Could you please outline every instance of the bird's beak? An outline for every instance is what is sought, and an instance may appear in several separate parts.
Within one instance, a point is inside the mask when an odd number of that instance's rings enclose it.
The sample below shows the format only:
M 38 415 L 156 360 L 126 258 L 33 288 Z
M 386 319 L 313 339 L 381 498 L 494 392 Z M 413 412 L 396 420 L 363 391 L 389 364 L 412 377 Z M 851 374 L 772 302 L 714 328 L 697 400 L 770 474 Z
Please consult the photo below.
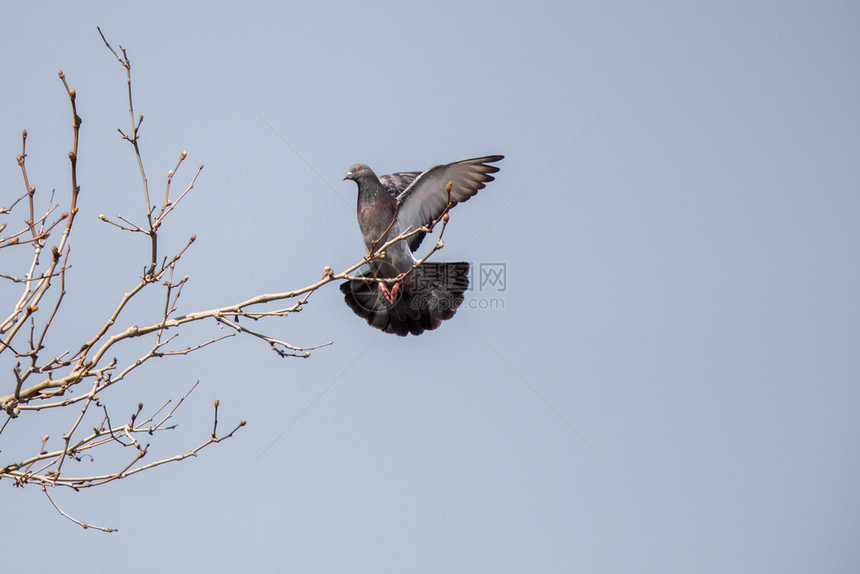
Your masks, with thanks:
M 352 179 L 352 175 L 353 175 L 352 171 L 350 171 L 341 179 L 343 180 Z

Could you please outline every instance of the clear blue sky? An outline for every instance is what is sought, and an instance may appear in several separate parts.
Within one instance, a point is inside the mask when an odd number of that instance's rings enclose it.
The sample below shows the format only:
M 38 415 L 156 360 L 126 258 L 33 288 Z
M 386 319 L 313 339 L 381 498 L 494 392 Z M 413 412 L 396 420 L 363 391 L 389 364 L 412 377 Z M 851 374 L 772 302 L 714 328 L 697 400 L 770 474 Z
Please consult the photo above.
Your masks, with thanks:
M 340 179 L 356 161 L 388 174 L 486 154 L 505 153 L 496 182 L 453 212 L 439 259 L 505 264 L 506 290 L 489 285 L 438 331 L 407 339 L 378 334 L 350 312 L 335 285 L 315 295 L 302 314 L 269 326 L 281 338 L 304 345 L 335 341 L 306 360 L 282 360 L 257 341 L 233 341 L 184 359 L 156 364 L 107 396 L 119 413 L 181 395 L 196 378 L 202 383 L 179 415 L 179 429 L 155 442 L 152 455 L 168 456 L 193 446 L 211 432 L 211 400 L 221 399 L 221 422 L 250 421 L 238 436 L 194 459 L 87 493 L 56 492 L 58 503 L 81 519 L 120 528 L 113 536 L 79 529 L 55 513 L 39 490 L 2 487 L 4 549 L 35 571 L 560 572 L 851 572 L 860 564 L 860 302 L 860 10 L 853 2 L 718 4 L 437 3 L 66 3 L 52 7 L 20 2 L 5 8 L 0 30 L 3 71 L 0 87 L 0 205 L 24 189 L 15 160 L 26 127 L 31 181 L 41 191 L 67 192 L 70 133 L 68 102 L 56 74 L 61 67 L 76 91 L 83 124 L 80 157 L 81 206 L 63 327 L 53 345 L 102 316 L 135 281 L 148 256 L 148 245 L 98 222 L 97 214 L 141 216 L 142 202 L 134 157 L 115 129 L 127 126 L 124 73 L 95 32 L 97 25 L 132 57 L 137 111 L 145 114 L 142 147 L 150 179 L 158 190 L 184 148 L 191 166 L 206 164 L 196 189 L 163 233 L 165 250 L 195 233 L 198 240 L 183 262 L 185 312 L 312 283 L 327 265 L 338 271 L 364 254 L 354 212 L 355 184 Z M 45 424 L 31 416 L 11 435 L 39 446 Z M 219 334 L 215 324 L 183 334 L 182 346 Z M 142 323 L 161 303 L 152 297 L 126 319 Z M 1 363 L 8 390 L 12 364 Z M 0 441 L 0 456 L 19 447 Z M 491 298 L 504 308 L 480 309 Z

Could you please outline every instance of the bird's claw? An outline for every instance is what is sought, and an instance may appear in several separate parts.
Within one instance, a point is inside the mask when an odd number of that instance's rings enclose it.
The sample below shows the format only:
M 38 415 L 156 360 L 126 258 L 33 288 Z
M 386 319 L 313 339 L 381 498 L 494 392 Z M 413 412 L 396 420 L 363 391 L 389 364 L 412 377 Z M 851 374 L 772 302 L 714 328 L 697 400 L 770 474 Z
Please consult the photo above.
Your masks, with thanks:
M 381 280 L 378 284 L 381 292 L 385 298 L 389 303 L 394 304 L 399 294 L 400 288 L 400 283 L 395 283 L 391 289 Z

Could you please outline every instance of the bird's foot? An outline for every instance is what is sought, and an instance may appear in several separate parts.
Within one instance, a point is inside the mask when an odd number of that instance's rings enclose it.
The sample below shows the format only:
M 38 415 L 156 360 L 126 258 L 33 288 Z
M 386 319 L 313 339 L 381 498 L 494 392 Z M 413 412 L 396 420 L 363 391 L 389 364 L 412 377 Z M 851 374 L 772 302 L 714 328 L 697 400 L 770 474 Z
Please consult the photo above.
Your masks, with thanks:
M 383 295 L 389 303 L 394 304 L 399 294 L 400 288 L 400 283 L 395 283 L 391 289 L 381 280 L 378 284 L 379 288 Z

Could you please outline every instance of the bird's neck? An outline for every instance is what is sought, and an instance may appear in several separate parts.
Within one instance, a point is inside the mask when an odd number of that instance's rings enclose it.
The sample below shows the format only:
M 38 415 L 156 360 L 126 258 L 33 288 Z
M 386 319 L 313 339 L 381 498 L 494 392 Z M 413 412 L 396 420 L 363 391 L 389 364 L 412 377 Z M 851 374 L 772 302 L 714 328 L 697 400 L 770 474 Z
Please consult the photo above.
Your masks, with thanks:
M 376 199 L 386 192 L 379 180 L 375 178 L 362 183 L 359 190 L 359 199 L 362 201 L 371 201 Z

